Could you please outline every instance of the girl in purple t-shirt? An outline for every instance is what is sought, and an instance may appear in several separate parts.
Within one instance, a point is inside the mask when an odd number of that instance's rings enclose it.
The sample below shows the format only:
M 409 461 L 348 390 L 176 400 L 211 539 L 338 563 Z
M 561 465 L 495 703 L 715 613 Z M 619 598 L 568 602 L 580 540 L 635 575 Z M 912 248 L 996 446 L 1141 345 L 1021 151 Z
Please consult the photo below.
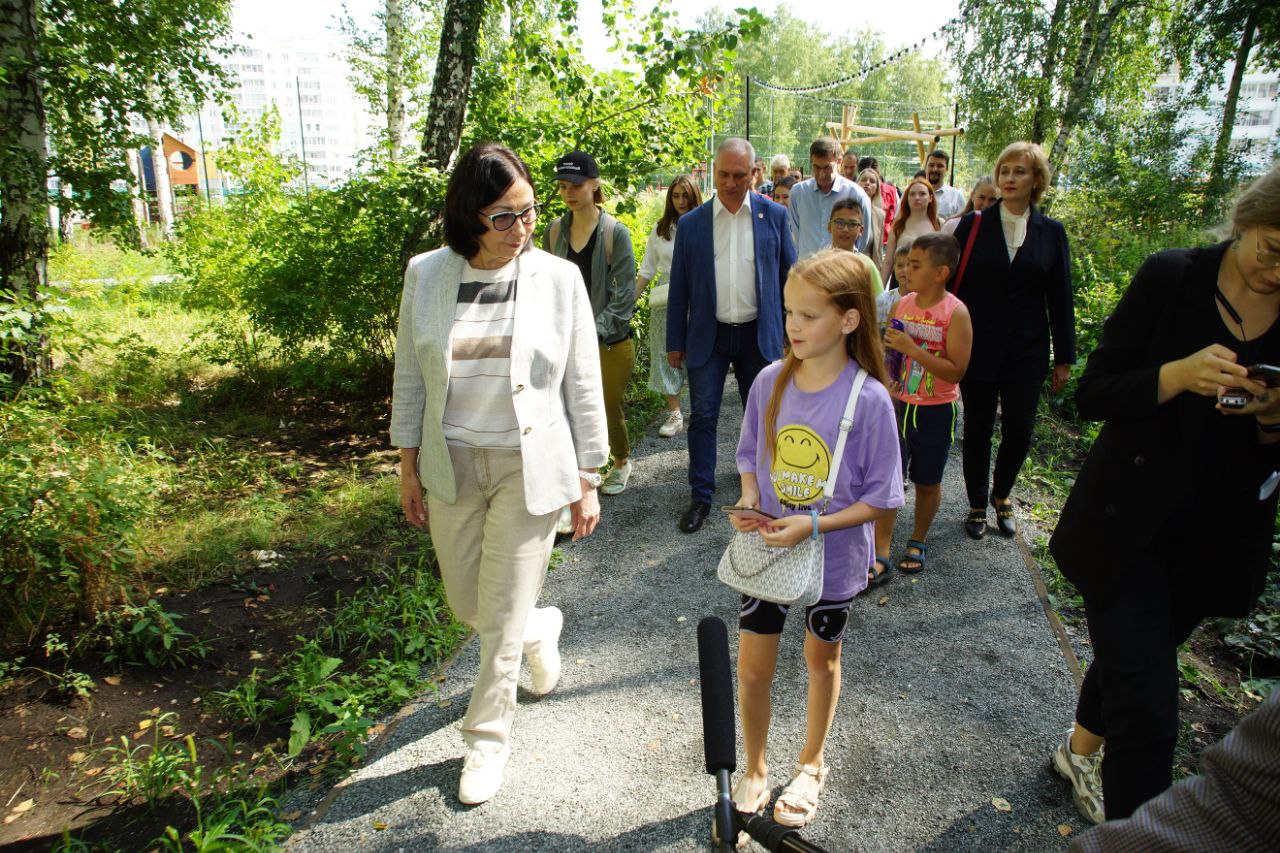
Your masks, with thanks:
M 784 291 L 790 348 L 783 360 L 762 370 L 751 387 L 736 457 L 743 491 L 737 506 L 756 507 L 779 518 L 766 524 L 729 516 L 737 530 L 758 530 L 767 545 L 790 548 L 812 534 L 814 523 L 824 536 L 824 586 L 821 601 L 806 609 L 805 657 L 809 674 L 807 735 L 794 776 L 778 798 L 773 819 L 787 826 L 803 826 L 812 821 L 827 774 L 823 753 L 839 694 L 841 642 L 854 596 L 867 585 L 866 567 L 874 556 L 874 521 L 886 510 L 903 506 L 903 490 L 893 408 L 885 385 L 884 359 L 868 272 L 853 254 L 828 249 L 792 266 Z M 770 691 L 787 607 L 744 596 L 741 609 L 738 671 L 746 770 L 734 789 L 734 800 L 741 812 L 756 812 L 769 803 L 770 791 L 765 754 L 770 715 Z M 840 423 L 859 365 L 870 374 L 859 395 L 854 424 L 838 471 L 829 471 Z M 834 494 L 826 515 L 814 516 L 812 510 L 821 509 L 823 481 L 835 476 Z

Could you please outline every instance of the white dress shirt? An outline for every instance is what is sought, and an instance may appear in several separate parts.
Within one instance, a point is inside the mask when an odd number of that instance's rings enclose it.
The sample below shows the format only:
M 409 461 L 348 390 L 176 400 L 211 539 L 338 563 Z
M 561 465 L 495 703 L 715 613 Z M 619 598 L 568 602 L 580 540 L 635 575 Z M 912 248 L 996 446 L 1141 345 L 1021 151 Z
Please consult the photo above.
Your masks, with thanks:
M 1004 205 L 1000 205 L 1001 222 L 1005 238 L 1006 245 L 1010 261 L 1013 260 L 1018 250 L 1025 241 L 1030 208 L 1025 211 L 1021 215 L 1013 214 Z
M 939 189 L 935 190 L 935 196 L 937 208 L 937 215 L 940 220 L 945 220 L 957 215 L 967 206 L 967 200 L 964 194 L 956 188 L 944 183 Z
M 713 230 L 716 306 L 717 322 L 739 324 L 753 320 L 759 315 L 755 276 L 754 233 L 752 218 L 751 195 L 750 191 L 736 213 L 730 213 L 717 196 L 713 201 Z

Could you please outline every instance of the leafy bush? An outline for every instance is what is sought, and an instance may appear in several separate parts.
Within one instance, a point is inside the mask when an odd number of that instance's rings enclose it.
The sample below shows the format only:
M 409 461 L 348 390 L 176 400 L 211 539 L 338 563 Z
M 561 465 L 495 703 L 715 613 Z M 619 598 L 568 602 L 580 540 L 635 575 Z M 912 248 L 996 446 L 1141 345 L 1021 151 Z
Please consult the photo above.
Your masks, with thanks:
M 135 566 L 136 525 L 152 505 L 156 486 L 146 467 L 122 451 L 115 435 L 90 426 L 82 430 L 70 402 L 55 387 L 28 391 L 0 406 L 0 645 L 6 648 L 29 644 L 47 628 L 74 614 L 90 619 L 103 605 L 116 599 Z
M 175 668 L 185 666 L 189 659 L 204 659 L 209 652 L 208 644 L 176 624 L 184 617 L 167 611 L 154 599 L 150 599 L 142 606 L 130 603 L 99 613 L 94 633 L 109 646 L 103 660 L 108 663 Z

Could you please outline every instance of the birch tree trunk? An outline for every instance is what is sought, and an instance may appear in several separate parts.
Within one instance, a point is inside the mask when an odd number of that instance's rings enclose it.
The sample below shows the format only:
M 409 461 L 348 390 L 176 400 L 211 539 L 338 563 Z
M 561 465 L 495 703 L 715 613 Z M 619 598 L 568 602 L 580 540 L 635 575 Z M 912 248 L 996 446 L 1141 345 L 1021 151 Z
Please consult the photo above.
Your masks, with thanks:
M 439 50 L 425 129 L 422 142 L 422 153 L 425 164 L 444 170 L 448 169 L 457 150 L 462 130 L 485 7 L 485 0 L 448 0 L 443 16 Z
M 1030 141 L 1041 145 L 1048 133 L 1049 116 L 1053 103 L 1054 81 L 1060 56 L 1065 28 L 1066 12 L 1071 0 L 1056 0 L 1051 18 L 1047 43 L 1041 69 L 1041 85 L 1033 118 Z
M 447 0 L 442 20 L 439 48 L 427 117 L 422 139 L 420 160 L 423 165 L 431 166 L 443 171 L 449 168 L 457 151 L 463 127 L 485 8 L 485 0 Z M 406 232 L 401 251 L 401 269 L 405 268 L 426 234 L 430 223 L 423 218 L 412 223 Z M 415 209 L 421 207 L 422 199 L 416 199 Z
M 171 238 L 174 232 L 174 211 L 172 190 L 169 178 L 168 160 L 164 152 L 163 133 L 160 124 L 152 118 L 147 117 L 148 136 L 151 142 L 152 166 L 158 213 L 165 240 Z
M 1254 4 L 1246 18 L 1240 45 L 1235 56 L 1235 64 L 1224 102 L 1222 125 L 1215 143 L 1212 169 L 1210 177 L 1209 191 L 1206 195 L 1206 206 L 1212 209 L 1226 193 L 1228 187 L 1227 162 L 1232 134 L 1234 128 L 1242 79 L 1246 71 L 1258 24 L 1259 6 Z
M 386 77 L 387 136 L 389 155 L 392 161 L 398 160 L 402 151 L 405 113 L 404 68 L 404 24 L 400 0 L 385 0 L 385 23 L 387 72 Z
M 1101 2 L 1094 0 L 1093 6 L 1085 21 L 1082 37 L 1057 134 L 1048 155 L 1055 185 L 1066 162 L 1066 151 L 1069 138 L 1083 116 L 1088 105 L 1092 103 L 1091 91 L 1103 57 L 1108 49 L 1114 24 L 1117 18 L 1129 4 L 1120 0 L 1115 0 L 1098 21 Z
M 30 304 L 46 286 L 48 245 L 47 138 L 43 92 L 36 47 L 39 42 L 39 0 L 0 0 L 0 64 L 9 74 L 0 91 L 0 312 L 15 305 Z M 48 369 L 48 342 L 36 329 L 32 335 L 9 351 L 0 353 L 0 370 L 20 386 Z

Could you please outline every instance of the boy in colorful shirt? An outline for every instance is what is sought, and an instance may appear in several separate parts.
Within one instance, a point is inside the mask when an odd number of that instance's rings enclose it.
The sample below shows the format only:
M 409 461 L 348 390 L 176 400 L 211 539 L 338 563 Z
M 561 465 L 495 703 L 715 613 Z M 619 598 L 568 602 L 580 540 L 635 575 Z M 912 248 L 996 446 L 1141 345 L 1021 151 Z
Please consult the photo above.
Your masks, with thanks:
M 913 240 L 906 265 L 912 292 L 903 296 L 893 314 L 905 328 L 885 330 L 885 347 L 903 354 L 898 375 L 890 376 L 891 392 L 897 401 L 899 438 L 904 472 L 914 485 L 915 501 L 914 529 L 897 569 L 910 575 L 924 570 L 927 534 L 942 500 L 941 480 L 954 435 L 960 381 L 968 366 L 972 342 L 972 322 L 966 306 L 945 288 L 960 257 L 960 247 L 952 235 L 931 232 Z M 891 543 L 894 519 L 877 525 L 877 554 L 887 554 Z M 872 570 L 876 583 L 888 575 L 887 562 L 883 562 L 883 571 Z

